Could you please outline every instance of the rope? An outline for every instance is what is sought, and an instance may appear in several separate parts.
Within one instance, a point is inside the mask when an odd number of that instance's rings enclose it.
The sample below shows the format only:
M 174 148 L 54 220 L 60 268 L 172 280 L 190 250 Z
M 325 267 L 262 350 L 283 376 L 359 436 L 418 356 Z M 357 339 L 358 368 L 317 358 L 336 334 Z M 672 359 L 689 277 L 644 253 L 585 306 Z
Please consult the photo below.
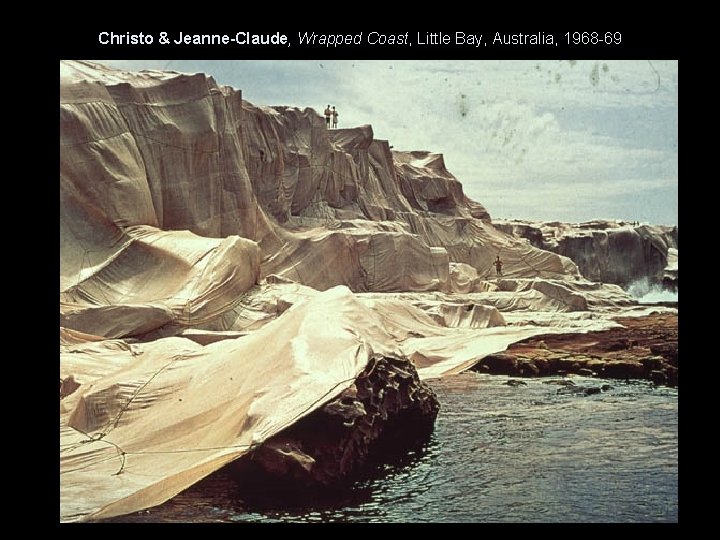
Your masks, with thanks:
M 120 446 L 113 442 L 104 439 L 105 433 L 101 433 L 93 436 L 82 430 L 81 429 L 70 426 L 74 430 L 86 436 L 88 440 L 79 441 L 75 446 L 61 451 L 71 451 L 83 444 L 95 442 L 102 442 L 113 446 L 117 452 L 117 456 L 108 457 L 82 467 L 66 471 L 61 471 L 60 475 L 86 469 L 90 467 L 117 457 L 121 459 L 121 465 L 119 469 L 114 475 L 119 475 L 122 471 L 125 465 L 126 460 L 125 457 L 126 453 Z
M 179 355 L 171 360 L 154 373 L 151 377 L 140 386 L 136 390 L 123 407 L 119 410 L 114 419 L 108 422 L 102 432 L 102 436 L 105 436 L 108 432 L 116 427 L 121 417 L 128 409 L 132 402 L 139 394 L 143 390 L 163 371 L 172 364 L 175 360 L 187 358 L 187 355 Z
M 120 467 L 112 476 L 120 475 L 124 471 L 127 461 L 127 456 L 136 455 L 174 454 L 213 451 L 242 448 L 251 450 L 260 445 L 265 441 L 246 444 L 187 449 L 180 449 L 161 451 L 126 451 L 119 445 L 105 438 L 108 431 L 107 427 L 100 433 L 92 435 L 80 429 L 70 426 L 74 430 L 84 435 L 88 439 L 69 444 L 66 448 L 61 449 L 61 453 L 73 450 L 84 444 L 96 442 L 103 442 L 115 448 L 117 452 L 117 456 L 106 457 L 87 465 L 66 471 L 61 471 L 61 475 L 82 470 L 116 458 L 120 458 Z M 315 408 L 317 404 L 324 400 L 341 385 L 357 380 L 356 376 L 338 382 L 325 393 L 296 415 L 288 422 L 288 426 L 292 425 L 300 418 Z M 176 359 L 181 357 L 177 357 L 154 373 L 144 384 L 140 386 L 117 415 L 113 427 L 115 427 L 121 415 L 126 411 L 133 399 L 157 376 Z M 373 361 L 370 374 L 376 365 Z

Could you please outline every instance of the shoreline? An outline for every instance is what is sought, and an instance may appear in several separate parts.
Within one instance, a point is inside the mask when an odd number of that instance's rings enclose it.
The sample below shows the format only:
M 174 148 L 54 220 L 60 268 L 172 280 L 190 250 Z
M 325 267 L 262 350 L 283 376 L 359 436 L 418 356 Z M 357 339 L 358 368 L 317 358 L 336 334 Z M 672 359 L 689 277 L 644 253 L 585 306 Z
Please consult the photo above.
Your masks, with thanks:
M 587 376 L 620 379 L 651 379 L 655 384 L 678 387 L 678 358 L 677 313 L 655 313 L 637 317 L 619 317 L 615 320 L 623 326 L 599 331 L 592 331 L 582 334 L 544 334 L 525 339 L 510 345 L 505 352 L 486 356 L 470 369 L 483 373 L 509 375 L 520 377 L 535 377 L 578 374 Z

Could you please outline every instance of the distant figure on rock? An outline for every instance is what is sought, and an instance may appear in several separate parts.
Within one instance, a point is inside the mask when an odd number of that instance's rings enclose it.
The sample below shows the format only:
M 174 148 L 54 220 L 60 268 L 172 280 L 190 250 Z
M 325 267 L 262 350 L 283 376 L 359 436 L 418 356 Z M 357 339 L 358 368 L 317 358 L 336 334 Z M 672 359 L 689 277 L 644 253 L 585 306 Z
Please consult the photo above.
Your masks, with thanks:
M 337 128 L 338 122 L 338 118 L 339 114 L 336 110 L 336 109 L 334 105 L 332 108 L 333 128 Z
M 503 263 L 500 258 L 497 254 L 496 259 L 493 263 L 496 269 L 496 275 L 498 276 L 502 276 L 502 269 Z
M 332 114 L 332 112 L 330 108 L 330 105 L 328 104 L 324 112 L 324 113 L 326 120 L 326 127 L 329 128 L 330 126 L 330 118 Z

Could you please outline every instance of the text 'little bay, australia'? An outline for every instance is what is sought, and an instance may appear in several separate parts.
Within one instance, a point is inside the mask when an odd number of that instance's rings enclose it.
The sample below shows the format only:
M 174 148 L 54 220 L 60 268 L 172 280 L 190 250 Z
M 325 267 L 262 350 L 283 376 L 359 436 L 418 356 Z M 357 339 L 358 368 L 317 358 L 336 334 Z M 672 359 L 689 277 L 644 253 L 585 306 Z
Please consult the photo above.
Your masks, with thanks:
M 493 34 L 478 34 L 459 31 L 451 33 L 443 32 L 417 32 L 417 44 L 422 46 L 443 45 L 470 46 L 477 47 L 491 45 L 495 46 L 500 45 L 556 45 L 553 35 L 540 32 L 529 34 L 520 33 L 508 34 L 497 32 Z

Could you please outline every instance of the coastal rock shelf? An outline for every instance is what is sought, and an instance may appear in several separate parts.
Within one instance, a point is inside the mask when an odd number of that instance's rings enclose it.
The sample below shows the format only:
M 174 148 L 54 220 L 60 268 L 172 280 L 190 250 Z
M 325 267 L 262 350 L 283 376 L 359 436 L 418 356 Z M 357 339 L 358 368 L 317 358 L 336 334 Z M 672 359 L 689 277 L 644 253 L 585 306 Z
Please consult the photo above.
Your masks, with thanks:
M 570 258 L 578 267 L 583 276 L 593 281 L 617 284 L 627 286 L 638 280 L 648 280 L 652 284 L 661 284 L 664 288 L 677 291 L 678 226 L 656 226 L 618 221 L 600 220 L 573 224 L 557 222 L 539 223 L 513 220 L 494 222 L 496 227 L 517 237 L 526 239 L 531 246 L 551 251 Z
M 480 372 L 528 377 L 575 374 L 622 379 L 649 379 L 659 385 L 678 386 L 678 341 L 677 324 L 678 318 L 676 314 L 654 314 L 640 318 L 623 318 L 617 319 L 622 326 L 606 330 L 570 335 L 545 335 L 531 338 L 512 344 L 505 353 L 488 355 L 471 369 Z

